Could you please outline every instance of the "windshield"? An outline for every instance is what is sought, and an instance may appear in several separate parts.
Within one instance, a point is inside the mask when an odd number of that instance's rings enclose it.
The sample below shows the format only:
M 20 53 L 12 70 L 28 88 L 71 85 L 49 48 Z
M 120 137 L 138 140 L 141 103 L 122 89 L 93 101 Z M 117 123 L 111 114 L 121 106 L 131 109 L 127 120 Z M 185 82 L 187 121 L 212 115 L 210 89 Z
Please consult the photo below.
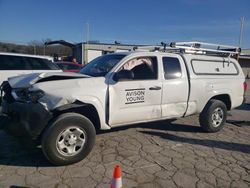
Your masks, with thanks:
M 83 68 L 81 69 L 80 73 L 95 77 L 100 77 L 104 76 L 119 62 L 127 55 L 121 54 L 110 54 L 108 55 L 104 55 L 97 58 L 93 60 L 89 63 Z

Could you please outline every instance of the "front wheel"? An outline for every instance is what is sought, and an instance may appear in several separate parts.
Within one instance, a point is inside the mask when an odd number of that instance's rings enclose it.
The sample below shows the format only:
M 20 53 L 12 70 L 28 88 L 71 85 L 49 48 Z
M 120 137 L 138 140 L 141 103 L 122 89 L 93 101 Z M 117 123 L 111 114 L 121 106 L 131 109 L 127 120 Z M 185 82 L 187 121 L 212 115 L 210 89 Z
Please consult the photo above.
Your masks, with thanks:
M 89 154 L 93 147 L 95 142 L 95 135 L 96 137 L 95 129 L 91 121 L 86 117 L 79 114 L 73 113 L 67 113 L 61 115 L 54 120 L 44 132 L 42 136 L 42 148 L 43 152 L 47 158 L 50 162 L 56 165 L 66 165 L 78 162 L 85 158 Z
M 199 117 L 200 124 L 203 129 L 208 132 L 217 132 L 222 129 L 226 121 L 227 115 L 227 109 L 225 104 L 222 101 L 213 99 L 209 101 L 203 110 Z

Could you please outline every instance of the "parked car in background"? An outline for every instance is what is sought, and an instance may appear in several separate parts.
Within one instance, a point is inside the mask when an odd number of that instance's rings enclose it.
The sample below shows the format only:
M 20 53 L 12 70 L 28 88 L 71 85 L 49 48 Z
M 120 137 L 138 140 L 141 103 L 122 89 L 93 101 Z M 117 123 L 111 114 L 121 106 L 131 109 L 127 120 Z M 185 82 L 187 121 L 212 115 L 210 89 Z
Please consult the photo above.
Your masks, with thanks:
M 62 71 L 56 64 L 52 63 L 52 57 L 46 56 L 30 55 L 24 54 L 10 53 L 6 53 L 0 52 L 0 85 L 1 85 L 3 81 L 7 80 L 10 77 L 17 76 L 25 74 L 33 73 L 50 72 L 62 72 Z
M 56 62 L 56 63 L 60 69 L 61 68 L 64 72 L 79 72 L 82 67 L 80 64 L 76 64 L 69 62 Z

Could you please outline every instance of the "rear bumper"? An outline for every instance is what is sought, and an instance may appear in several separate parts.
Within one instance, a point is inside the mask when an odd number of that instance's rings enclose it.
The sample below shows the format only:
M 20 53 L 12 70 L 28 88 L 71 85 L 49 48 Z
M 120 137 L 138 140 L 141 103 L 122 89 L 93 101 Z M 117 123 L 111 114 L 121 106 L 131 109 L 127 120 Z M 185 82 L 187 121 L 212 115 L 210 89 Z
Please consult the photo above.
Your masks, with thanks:
M 27 132 L 28 135 L 33 138 L 37 138 L 41 133 L 42 131 L 47 125 L 49 121 L 52 117 L 52 114 L 48 111 L 39 103 L 33 104 L 35 103 L 25 103 L 17 102 L 9 103 L 4 100 L 2 102 L 2 113 L 6 115 L 8 120 L 5 124 L 3 128 L 6 129 L 10 128 L 11 129 L 23 131 Z M 10 126 L 12 127 L 7 127 Z

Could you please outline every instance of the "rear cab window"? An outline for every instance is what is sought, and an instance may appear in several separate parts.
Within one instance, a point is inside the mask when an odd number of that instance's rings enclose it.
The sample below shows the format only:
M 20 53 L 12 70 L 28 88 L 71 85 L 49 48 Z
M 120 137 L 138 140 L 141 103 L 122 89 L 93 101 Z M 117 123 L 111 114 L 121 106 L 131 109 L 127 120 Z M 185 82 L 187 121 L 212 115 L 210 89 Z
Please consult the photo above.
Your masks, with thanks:
M 182 76 L 182 71 L 179 59 L 175 57 L 162 57 L 163 66 L 164 72 L 164 78 L 167 79 L 174 79 L 181 78 Z

